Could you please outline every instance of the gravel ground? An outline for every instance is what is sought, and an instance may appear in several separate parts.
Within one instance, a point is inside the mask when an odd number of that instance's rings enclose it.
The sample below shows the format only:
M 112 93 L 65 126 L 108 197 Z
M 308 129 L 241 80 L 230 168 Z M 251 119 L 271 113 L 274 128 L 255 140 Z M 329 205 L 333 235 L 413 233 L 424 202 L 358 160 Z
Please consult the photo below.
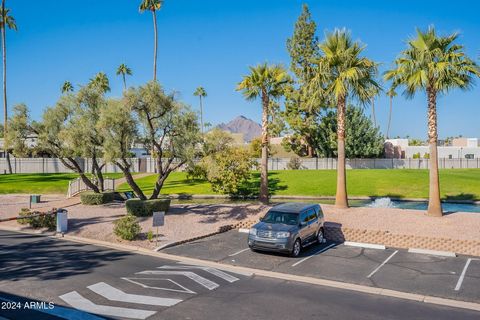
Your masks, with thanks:
M 452 213 L 440 218 L 426 216 L 424 211 L 387 208 L 373 208 L 367 207 L 342 210 L 330 205 L 322 205 L 327 222 L 350 228 L 387 231 L 397 234 L 417 235 L 433 237 L 445 237 L 462 240 L 480 240 L 480 214 L 472 213 Z M 159 245 L 203 235 L 217 231 L 220 226 L 231 224 L 244 220 L 256 220 L 268 210 L 268 206 L 256 204 L 185 204 L 183 205 L 173 205 L 165 219 L 165 226 L 159 228 Z M 113 222 L 126 214 L 124 203 L 113 203 L 101 206 L 87 206 L 78 204 L 78 198 L 65 199 L 63 195 L 42 196 L 42 203 L 33 205 L 34 209 L 45 211 L 53 207 L 68 207 L 69 217 L 69 234 L 117 243 L 121 242 L 113 233 Z M 0 195 L 0 218 L 14 216 L 24 207 L 28 207 L 28 195 Z M 153 249 L 156 245 L 155 241 L 151 242 L 146 239 L 146 233 L 150 230 L 156 234 L 156 228 L 152 228 L 152 217 L 139 218 L 142 232 L 139 240 L 127 243 Z M 13 221 L 1 223 L 10 227 L 25 228 Z

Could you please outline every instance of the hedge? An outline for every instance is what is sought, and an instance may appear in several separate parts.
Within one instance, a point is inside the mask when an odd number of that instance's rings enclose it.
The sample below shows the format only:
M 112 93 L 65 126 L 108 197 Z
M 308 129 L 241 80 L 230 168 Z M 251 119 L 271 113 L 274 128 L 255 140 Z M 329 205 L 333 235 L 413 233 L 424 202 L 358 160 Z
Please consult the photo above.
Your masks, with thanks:
M 131 241 L 135 239 L 141 231 L 141 227 L 137 221 L 137 218 L 131 215 L 127 215 L 114 222 L 115 227 L 114 228 L 114 234 L 118 236 L 122 239 Z
M 80 194 L 81 203 L 85 205 L 99 205 L 107 203 L 112 202 L 115 198 L 116 197 L 114 192 L 95 193 L 91 192 L 85 192 Z
M 126 205 L 127 213 L 136 216 L 152 216 L 153 212 L 157 212 L 164 211 L 165 213 L 169 210 L 171 199 L 169 198 L 161 198 L 157 199 L 146 200 L 134 199 L 130 199 L 126 201 Z

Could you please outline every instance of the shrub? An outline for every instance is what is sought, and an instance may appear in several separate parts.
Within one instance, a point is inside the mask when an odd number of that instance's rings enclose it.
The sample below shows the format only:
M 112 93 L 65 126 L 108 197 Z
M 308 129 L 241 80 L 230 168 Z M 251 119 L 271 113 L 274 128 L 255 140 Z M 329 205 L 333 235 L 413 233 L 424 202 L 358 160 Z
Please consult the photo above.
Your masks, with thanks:
M 287 164 L 287 168 L 290 170 L 297 170 L 302 169 L 302 163 L 300 159 L 301 158 L 295 157 L 291 157 L 288 163 Z
M 45 215 L 29 218 L 20 219 L 19 218 L 18 223 L 23 224 L 28 224 L 33 228 L 46 228 L 49 230 L 55 230 L 56 226 L 56 215 L 51 214 L 53 215 Z M 26 208 L 22 208 L 19 214 L 19 216 L 29 216 L 34 214 L 38 214 L 41 212 L 33 211 L 33 212 Z
M 152 216 L 153 212 L 157 212 L 164 211 L 165 213 L 169 210 L 171 199 L 166 197 L 164 198 L 146 200 L 134 199 L 130 199 L 126 201 L 126 205 L 127 213 L 131 215 L 139 217 L 142 216 Z
M 135 239 L 141 231 L 141 228 L 137 221 L 136 217 L 131 215 L 127 215 L 114 222 L 115 225 L 114 230 L 114 234 L 121 238 L 121 239 L 130 241 Z
M 413 154 L 412 158 L 415 159 L 419 159 L 420 157 L 420 153 L 419 152 L 414 154 Z
M 116 197 L 114 192 L 95 193 L 91 192 L 83 192 L 85 193 L 81 193 L 80 197 L 81 199 L 81 203 L 85 205 L 99 205 L 107 203 L 112 202 L 115 198 Z
M 147 234 L 147 239 L 151 242 L 153 241 L 154 235 L 152 231 L 150 229 Z

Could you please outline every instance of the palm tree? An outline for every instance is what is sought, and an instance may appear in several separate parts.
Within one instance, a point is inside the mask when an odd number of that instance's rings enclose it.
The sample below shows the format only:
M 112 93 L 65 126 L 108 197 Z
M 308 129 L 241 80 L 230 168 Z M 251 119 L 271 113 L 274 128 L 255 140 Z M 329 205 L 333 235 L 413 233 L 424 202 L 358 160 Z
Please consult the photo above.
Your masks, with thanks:
M 10 9 L 5 8 L 5 0 L 2 0 L 2 3 L 0 15 L 0 26 L 2 34 L 2 44 L 3 66 L 3 93 L 4 115 L 4 137 L 6 137 L 7 129 L 8 114 L 7 99 L 7 59 L 6 36 L 6 28 L 16 31 L 17 29 L 16 23 L 14 18 L 10 14 Z M 9 154 L 7 149 L 5 147 L 5 154 L 7 162 L 8 170 L 9 174 L 12 174 L 12 169 Z
M 73 92 L 74 90 L 74 88 L 71 82 L 69 81 L 65 81 L 63 85 L 62 84 L 61 92 L 64 94 L 69 92 Z
M 397 94 L 393 88 L 392 88 L 387 91 L 387 95 L 390 99 L 389 111 L 389 115 L 387 129 L 386 135 L 387 139 L 389 138 L 389 134 L 391 125 L 391 120 L 393 108 L 393 98 L 398 95 Z
M 320 45 L 321 56 L 317 61 L 316 74 L 312 82 L 313 87 L 317 88 L 325 98 L 332 101 L 337 107 L 337 154 L 338 158 L 337 173 L 337 185 L 335 205 L 340 208 L 348 208 L 348 203 L 346 184 L 345 128 L 346 100 L 350 96 L 363 104 L 370 102 L 374 95 L 376 95 L 381 88 L 375 80 L 377 73 L 377 64 L 371 60 L 361 56 L 365 47 L 361 45 L 357 42 L 353 42 L 349 32 L 345 30 L 336 30 L 332 33 L 327 33 L 326 38 Z
M 203 114 L 203 109 L 202 98 L 204 98 L 208 95 L 207 94 L 204 88 L 200 86 L 200 87 L 197 88 L 194 93 L 194 96 L 198 96 L 200 101 L 200 109 L 201 125 L 201 129 L 202 135 L 204 131 Z
M 91 78 L 89 82 L 89 86 L 99 89 L 102 93 L 105 93 L 110 91 L 109 80 L 106 74 L 102 72 L 100 72 L 96 74 L 94 78 Z
M 386 80 L 392 80 L 392 89 L 402 85 L 405 89 L 403 94 L 408 98 L 412 98 L 417 91 L 422 91 L 426 92 L 428 103 L 428 131 L 430 154 L 429 195 L 428 214 L 434 216 L 443 216 L 440 198 L 440 188 L 438 166 L 437 142 L 438 138 L 436 102 L 438 94 L 446 93 L 452 89 L 459 88 L 467 91 L 472 85 L 474 76 L 480 76 L 480 70 L 476 63 L 467 56 L 462 46 L 455 43 L 458 37 L 457 33 L 445 36 L 438 36 L 432 25 L 424 32 L 418 29 L 416 37 L 407 42 L 407 47 L 395 61 L 395 67 L 391 70 L 387 71 L 384 76 Z
M 270 100 L 278 98 L 283 95 L 286 85 L 291 81 L 285 68 L 278 65 L 268 65 L 265 63 L 254 67 L 250 67 L 250 74 L 243 77 L 243 79 L 237 86 L 236 90 L 241 91 L 246 99 L 251 101 L 260 97 L 262 102 L 262 136 L 261 143 L 262 147 L 261 158 L 261 168 L 260 191 L 259 200 L 264 203 L 268 203 L 269 196 L 268 185 L 268 146 L 269 142 L 268 129 L 268 123 Z
M 124 90 L 125 92 L 127 88 L 126 81 L 126 75 L 132 75 L 132 71 L 127 65 L 122 63 L 117 69 L 116 74 L 117 75 L 122 75 L 123 82 L 124 86 Z
M 153 80 L 156 81 L 157 59 L 158 38 L 157 33 L 157 26 L 156 11 L 161 9 L 161 8 L 163 4 L 164 0 L 142 0 L 142 1 L 139 8 L 140 12 L 143 12 L 148 10 L 152 12 L 153 17 L 154 33 L 154 52 L 153 75 Z

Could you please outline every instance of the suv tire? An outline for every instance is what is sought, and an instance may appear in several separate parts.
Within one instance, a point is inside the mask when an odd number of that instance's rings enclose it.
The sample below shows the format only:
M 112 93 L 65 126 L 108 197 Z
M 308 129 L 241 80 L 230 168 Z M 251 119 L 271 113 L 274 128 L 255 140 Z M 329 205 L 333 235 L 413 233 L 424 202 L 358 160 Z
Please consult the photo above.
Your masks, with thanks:
M 290 254 L 293 257 L 298 257 L 301 251 L 301 243 L 300 239 L 296 239 L 293 245 L 293 246 L 292 250 Z

